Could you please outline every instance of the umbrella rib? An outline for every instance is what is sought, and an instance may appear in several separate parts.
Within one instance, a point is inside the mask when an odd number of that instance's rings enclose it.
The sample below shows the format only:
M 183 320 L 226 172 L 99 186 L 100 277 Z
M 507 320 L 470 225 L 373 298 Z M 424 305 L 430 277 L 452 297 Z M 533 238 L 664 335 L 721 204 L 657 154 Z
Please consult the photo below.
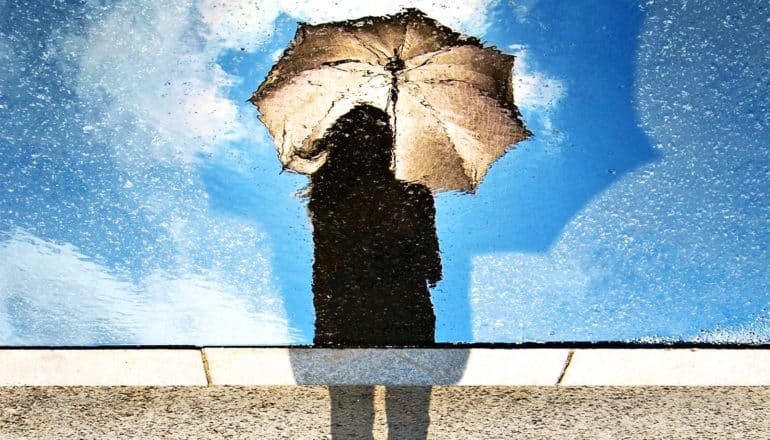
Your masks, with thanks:
M 443 128 L 446 134 L 447 138 L 453 149 L 457 154 L 463 164 L 463 169 L 466 177 L 471 179 L 474 185 L 478 183 L 475 176 L 469 176 L 467 173 L 466 163 L 466 159 L 460 154 L 457 146 L 454 141 L 450 137 L 448 128 L 434 107 L 428 103 L 424 101 L 420 101 L 420 104 L 429 110 L 432 118 L 437 121 L 439 125 Z
M 364 65 L 369 67 L 367 68 L 382 68 L 382 66 L 378 64 L 374 64 L 364 60 L 354 59 L 344 59 L 346 60 L 341 60 L 334 62 L 329 62 L 323 63 L 323 66 L 329 66 L 333 67 L 346 64 L 359 64 Z
M 285 121 L 284 122 L 282 129 L 282 130 L 281 154 L 282 153 L 286 151 L 286 141 L 287 131 Z M 279 156 L 279 160 L 282 164 L 282 173 L 286 168 L 286 167 L 282 160 L 280 160 L 280 154 Z
M 378 53 L 378 51 L 363 40 L 357 35 L 354 32 L 352 35 L 362 46 L 362 47 L 368 51 L 377 58 L 378 61 L 382 62 L 382 53 Z
M 354 59 L 342 59 L 344 60 L 331 61 L 322 63 L 320 67 L 327 67 L 331 68 L 348 73 L 352 72 L 341 67 L 347 64 L 362 64 L 370 67 L 374 69 L 380 68 L 381 66 L 376 65 L 369 63 L 365 61 Z M 366 71 L 370 74 L 375 73 L 373 72 Z M 374 74 L 374 76 L 381 75 L 379 74 Z M 369 76 L 368 74 L 364 76 Z
M 397 122 L 398 122 L 396 107 L 396 102 L 394 101 L 396 100 L 392 101 L 393 109 L 393 145 L 391 146 L 395 147 L 395 143 L 397 138 L 398 128 Z M 389 103 L 391 101 L 391 97 L 389 95 L 388 99 Z M 397 96 L 397 91 L 396 89 L 395 95 Z M 394 87 L 396 86 L 391 86 Z M 387 103 L 386 106 L 387 108 Z
M 393 55 L 399 59 L 402 59 L 402 55 L 405 44 L 406 44 L 407 34 L 409 30 L 409 27 L 411 15 L 408 14 L 404 17 L 407 19 L 403 21 L 404 25 L 403 32 L 403 37 L 400 44 L 398 48 L 394 48 L 395 52 Z
M 409 82 L 416 83 L 422 83 L 431 85 L 434 84 L 447 84 L 458 83 L 465 84 L 469 86 L 483 95 L 491 99 L 495 99 L 494 97 L 490 96 L 487 92 L 480 88 L 475 84 L 469 81 L 461 79 L 428 79 L 424 80 L 413 80 Z
M 358 62 L 356 63 L 364 63 L 366 62 L 356 59 L 342 59 L 340 60 L 330 61 L 324 62 L 320 65 L 322 66 L 335 67 L 342 64 Z
M 446 48 L 441 50 L 430 53 L 430 57 L 423 61 L 423 62 L 416 66 L 411 67 L 407 69 L 404 69 L 404 72 L 408 72 L 412 70 L 417 69 L 424 66 L 428 64 L 437 56 L 444 53 L 449 52 L 452 48 L 453 50 L 454 46 L 452 47 Z
M 461 83 L 466 84 L 472 87 L 478 91 L 478 87 L 474 84 L 466 80 L 458 79 L 427 79 L 423 80 L 414 80 L 410 82 L 421 82 L 427 84 L 433 84 L 454 83 Z
M 457 83 L 464 84 L 472 88 L 482 96 L 496 101 L 502 104 L 503 108 L 510 112 L 509 115 L 512 119 L 516 119 L 515 115 L 516 115 L 518 111 L 515 102 L 511 102 L 507 99 L 501 99 L 499 95 L 495 96 L 484 90 L 472 82 L 466 80 L 454 78 L 456 79 L 435 79 L 411 80 L 410 83 L 421 83 L 430 85 L 435 84 L 448 84 Z M 504 95 L 504 93 L 500 92 L 499 93 Z

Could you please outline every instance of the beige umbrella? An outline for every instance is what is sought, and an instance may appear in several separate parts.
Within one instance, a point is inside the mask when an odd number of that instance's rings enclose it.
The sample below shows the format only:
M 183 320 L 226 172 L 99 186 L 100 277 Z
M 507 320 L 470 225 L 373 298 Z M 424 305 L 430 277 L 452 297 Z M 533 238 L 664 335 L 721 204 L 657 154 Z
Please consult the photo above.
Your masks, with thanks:
M 483 178 L 491 164 L 515 144 L 529 136 L 514 103 L 512 80 L 513 56 L 482 45 L 477 39 L 456 33 L 417 10 L 411 9 L 395 15 L 315 25 L 300 24 L 293 41 L 250 100 L 261 112 L 260 118 L 274 137 L 283 167 L 310 175 L 323 165 L 329 152 L 318 150 L 319 141 L 336 120 L 357 105 L 368 104 L 388 112 L 395 136 L 393 169 L 398 180 L 424 184 L 434 191 L 458 190 L 473 191 Z

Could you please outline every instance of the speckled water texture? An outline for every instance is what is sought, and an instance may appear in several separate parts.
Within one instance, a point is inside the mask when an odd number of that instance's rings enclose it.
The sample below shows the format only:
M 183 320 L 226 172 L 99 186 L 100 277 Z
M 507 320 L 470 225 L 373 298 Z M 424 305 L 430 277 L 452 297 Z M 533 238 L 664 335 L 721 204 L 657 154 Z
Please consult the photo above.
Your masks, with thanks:
M 765 439 L 770 437 L 770 388 L 520 388 L 434 387 L 430 404 L 429 439 L 618 439 L 634 438 L 655 439 Z M 12 440 L 25 439 L 219 439 L 223 438 L 306 439 L 330 439 L 329 394 L 326 387 L 262 387 L 258 388 L 210 387 L 203 388 L 0 388 L 0 438 Z M 387 423 L 383 410 L 386 391 L 378 387 L 374 392 L 374 439 L 386 439 Z M 361 425 L 348 427 L 347 431 L 359 434 L 357 438 L 365 438 L 366 429 Z M 349 387 L 345 392 L 354 400 L 365 389 Z M 405 412 L 391 423 L 403 424 L 411 415 Z M 410 389 L 401 389 L 402 394 L 409 400 Z
M 648 341 L 768 342 L 770 293 L 770 162 L 769 133 L 770 5 L 766 0 L 702 1 L 423 0 L 386 2 L 338 1 L 222 2 L 215 0 L 60 2 L 0 0 L 0 345 L 194 344 L 199 345 L 309 344 L 313 339 L 312 232 L 305 201 L 296 195 L 307 185 L 306 177 L 281 172 L 273 142 L 247 99 L 291 40 L 298 20 L 316 23 L 397 12 L 401 6 L 415 6 L 442 23 L 518 56 L 513 84 L 517 105 L 534 136 L 494 163 L 475 194 L 439 194 L 434 201 L 444 279 L 431 292 L 436 314 L 436 339 L 443 342 Z

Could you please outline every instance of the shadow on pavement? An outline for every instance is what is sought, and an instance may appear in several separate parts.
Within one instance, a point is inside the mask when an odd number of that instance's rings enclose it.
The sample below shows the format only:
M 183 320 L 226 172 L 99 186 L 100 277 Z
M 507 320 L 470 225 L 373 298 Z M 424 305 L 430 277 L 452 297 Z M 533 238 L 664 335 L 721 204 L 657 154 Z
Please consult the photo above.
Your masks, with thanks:
M 374 420 L 374 384 L 386 385 L 385 404 L 389 439 L 425 439 L 430 421 L 429 414 L 432 385 L 449 385 L 457 383 L 462 379 L 469 353 L 468 349 L 393 349 L 387 350 L 363 349 L 290 349 L 290 357 L 295 379 L 299 385 L 329 384 L 332 434 L 333 439 L 371 439 Z

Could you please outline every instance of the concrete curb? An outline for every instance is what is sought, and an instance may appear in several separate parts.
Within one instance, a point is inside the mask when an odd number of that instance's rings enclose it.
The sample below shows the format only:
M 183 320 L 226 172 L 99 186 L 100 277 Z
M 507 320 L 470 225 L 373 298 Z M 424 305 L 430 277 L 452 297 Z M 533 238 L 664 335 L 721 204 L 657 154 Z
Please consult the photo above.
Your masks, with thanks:
M 569 367 L 565 372 L 562 385 L 571 386 L 770 386 L 770 370 L 766 367 L 770 362 L 770 350 L 708 349 L 673 349 L 669 350 L 647 349 L 584 349 L 575 351 Z
M 82 350 L 30 349 L 0 350 L 0 386 L 172 386 L 207 385 L 203 367 L 199 350 L 182 349 L 146 350 L 138 349 Z
M 530 349 L 508 350 L 481 349 L 267 349 L 205 348 L 204 353 L 208 362 L 212 385 L 315 385 L 319 384 L 344 385 L 485 385 L 545 386 L 554 385 L 560 375 L 569 351 L 562 349 Z
M 286 385 L 386 385 L 552 386 L 770 386 L 770 349 L 604 349 L 532 348 L 510 349 L 481 348 L 389 349 L 253 348 L 155 349 L 20 349 L 0 349 L 0 386 L 197 386 L 240 385 L 263 386 Z

